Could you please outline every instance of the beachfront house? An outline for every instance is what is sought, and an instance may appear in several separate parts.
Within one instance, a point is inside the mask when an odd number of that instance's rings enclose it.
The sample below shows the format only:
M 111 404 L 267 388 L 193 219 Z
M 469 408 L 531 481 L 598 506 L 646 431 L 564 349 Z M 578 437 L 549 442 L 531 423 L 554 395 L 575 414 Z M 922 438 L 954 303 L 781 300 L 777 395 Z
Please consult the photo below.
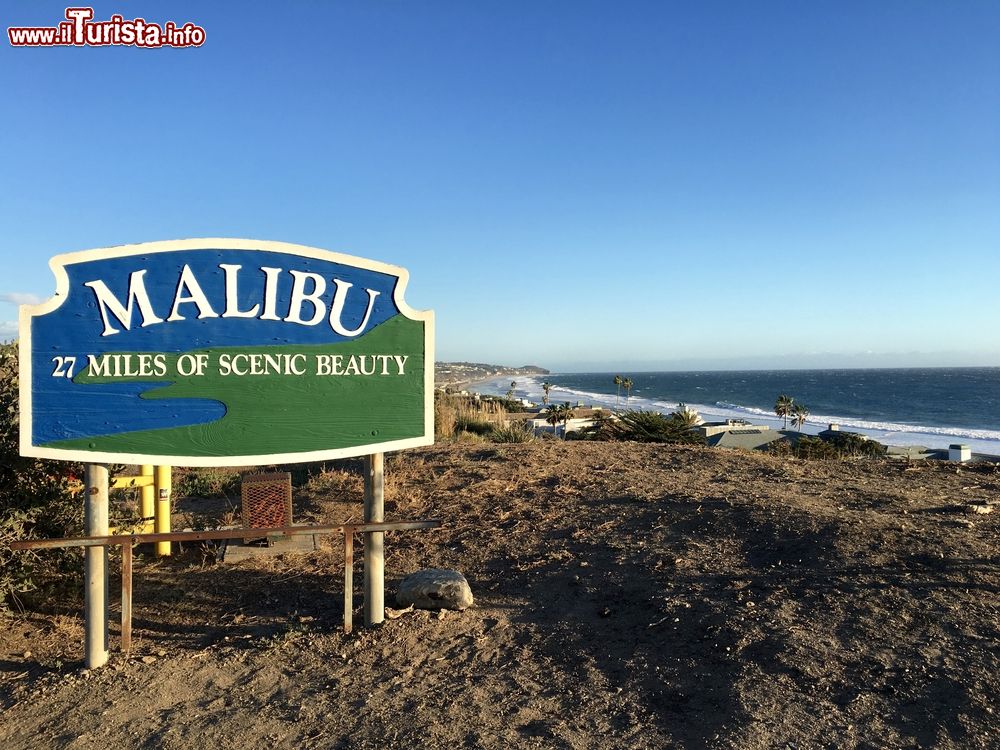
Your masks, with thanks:
M 707 438 L 706 442 L 710 447 L 735 448 L 746 450 L 758 450 L 766 448 L 775 442 L 789 439 L 782 431 L 771 430 L 765 426 L 752 426 L 737 428 L 719 432 Z
M 574 417 L 564 423 L 560 422 L 557 429 L 547 421 L 549 414 L 547 409 L 540 412 L 528 421 L 536 436 L 546 433 L 562 436 L 567 433 L 581 430 L 593 426 L 596 418 L 605 414 L 604 410 L 599 407 L 593 408 L 574 408 Z
M 698 433 L 707 440 L 715 436 L 736 430 L 754 429 L 757 430 L 770 431 L 768 426 L 755 425 L 743 419 L 728 419 L 724 421 L 708 422 L 703 422 L 692 429 Z
M 742 419 L 728 419 L 723 421 L 707 422 L 697 425 L 692 429 L 702 436 L 709 447 L 736 448 L 746 450 L 755 450 L 764 449 L 778 441 L 790 439 L 787 432 L 779 430 L 771 430 L 767 425 L 757 425 Z
M 829 423 L 828 428 L 817 433 L 817 436 L 826 440 L 832 439 L 847 435 L 866 440 L 870 440 L 869 436 L 856 432 L 842 430 L 838 423 Z

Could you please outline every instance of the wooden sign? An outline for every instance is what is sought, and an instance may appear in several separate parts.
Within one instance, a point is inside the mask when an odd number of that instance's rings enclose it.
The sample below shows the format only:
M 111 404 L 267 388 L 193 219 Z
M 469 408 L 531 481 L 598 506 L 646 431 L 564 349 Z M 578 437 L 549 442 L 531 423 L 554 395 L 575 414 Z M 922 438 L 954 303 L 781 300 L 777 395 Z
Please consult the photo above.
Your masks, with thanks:
M 39 305 L 21 307 L 20 324 L 21 454 L 78 461 L 213 466 L 305 461 L 361 455 L 433 443 L 433 313 L 414 311 L 402 299 L 409 274 L 402 268 L 294 244 L 234 239 L 201 239 L 141 244 L 56 256 L 50 263 L 58 281 L 55 297 Z

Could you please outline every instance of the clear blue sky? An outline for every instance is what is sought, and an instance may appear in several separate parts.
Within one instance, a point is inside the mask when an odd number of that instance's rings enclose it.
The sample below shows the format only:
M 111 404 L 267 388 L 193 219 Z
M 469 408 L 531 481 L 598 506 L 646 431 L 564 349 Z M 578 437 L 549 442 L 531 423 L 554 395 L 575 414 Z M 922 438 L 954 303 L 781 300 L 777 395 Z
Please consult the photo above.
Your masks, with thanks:
M 299 242 L 402 265 L 411 271 L 409 303 L 437 310 L 438 358 L 591 369 L 838 365 L 1000 365 L 1000 2 L 800 2 L 302 2 L 101 2 L 94 5 L 99 21 L 116 12 L 153 21 L 197 22 L 208 39 L 199 49 L 70 48 L 15 49 L 0 43 L 0 156 L 1 327 L 9 331 L 20 295 L 48 297 L 55 288 L 46 260 L 61 252 L 142 241 L 229 235 Z M 1 25 L 51 25 L 62 19 L 66 3 L 7 1 L 0 5 Z

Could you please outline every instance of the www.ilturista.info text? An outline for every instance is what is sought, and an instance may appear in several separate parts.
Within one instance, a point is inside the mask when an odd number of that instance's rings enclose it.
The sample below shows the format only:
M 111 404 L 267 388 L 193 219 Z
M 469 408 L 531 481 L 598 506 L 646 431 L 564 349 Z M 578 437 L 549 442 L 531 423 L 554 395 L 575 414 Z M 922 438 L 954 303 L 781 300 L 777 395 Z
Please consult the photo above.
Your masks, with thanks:
M 205 43 L 206 36 L 205 29 L 191 22 L 180 24 L 170 21 L 161 24 L 149 22 L 142 18 L 128 19 L 115 13 L 106 21 L 93 21 L 94 12 L 92 7 L 70 7 L 65 10 L 66 20 L 55 26 L 29 27 L 8 27 L 10 45 L 17 47 L 74 46 L 130 46 L 148 48 L 171 47 L 198 47 Z

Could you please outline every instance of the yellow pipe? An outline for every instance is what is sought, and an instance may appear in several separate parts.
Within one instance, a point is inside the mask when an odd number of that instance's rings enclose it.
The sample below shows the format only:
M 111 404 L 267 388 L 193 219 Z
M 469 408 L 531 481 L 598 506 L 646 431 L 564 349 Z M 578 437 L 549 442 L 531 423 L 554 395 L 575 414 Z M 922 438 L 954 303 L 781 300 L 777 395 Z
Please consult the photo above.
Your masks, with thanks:
M 154 469 L 154 465 L 142 465 L 140 468 L 140 478 L 145 482 L 141 485 L 140 506 L 141 517 L 144 519 L 141 528 L 143 533 L 154 533 L 155 496 L 156 497 Z
M 155 514 L 155 533 L 170 533 L 170 518 L 171 466 L 155 466 L 156 503 Z M 156 542 L 156 556 L 169 556 L 171 552 L 171 542 Z

